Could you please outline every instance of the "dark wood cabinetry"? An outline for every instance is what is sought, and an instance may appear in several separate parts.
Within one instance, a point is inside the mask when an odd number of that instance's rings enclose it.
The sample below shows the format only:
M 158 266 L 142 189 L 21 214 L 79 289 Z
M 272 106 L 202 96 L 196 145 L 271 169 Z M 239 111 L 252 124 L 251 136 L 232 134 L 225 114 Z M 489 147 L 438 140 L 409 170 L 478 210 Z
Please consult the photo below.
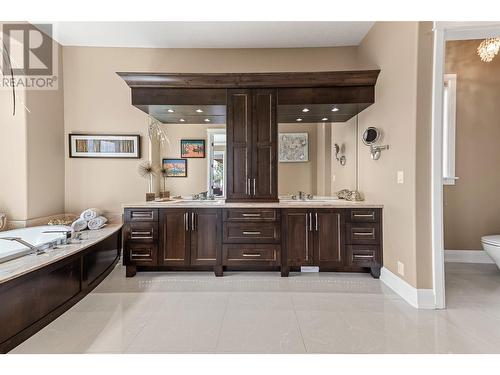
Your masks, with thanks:
M 277 132 L 276 107 L 276 89 L 228 89 L 227 94 L 227 145 L 228 165 L 227 188 L 227 201 L 243 201 L 247 200 L 260 201 L 277 201 Z
M 213 270 L 217 276 L 222 276 L 225 270 L 281 270 L 282 276 L 287 276 L 291 270 L 300 270 L 300 266 L 318 266 L 320 271 L 337 271 L 358 272 L 370 270 L 374 277 L 379 277 L 382 260 L 382 229 L 381 208 L 370 209 L 324 208 L 311 209 L 247 208 L 167 208 L 150 210 L 144 221 L 140 221 L 127 209 L 125 216 L 129 221 L 124 224 L 125 249 L 124 263 L 127 267 L 127 276 L 133 276 L 137 270 Z M 151 220 L 157 217 L 158 223 Z
M 346 241 L 346 248 L 347 258 L 346 262 L 349 267 L 369 267 L 372 276 L 376 278 L 380 277 L 380 271 L 382 263 L 382 209 L 352 209 L 347 212 L 346 218 L 347 222 L 345 231 Z
M 155 209 L 151 217 L 157 218 L 159 222 L 134 220 L 125 223 L 124 237 L 126 241 L 124 248 L 125 250 L 124 263 L 127 267 L 127 276 L 134 276 L 138 269 L 143 270 L 212 270 L 216 265 L 216 259 L 220 258 L 222 231 L 221 224 L 222 218 L 220 209 L 203 208 L 199 209 L 169 208 L 167 209 Z M 130 211 L 138 211 L 130 209 L 126 211 L 125 218 L 134 217 Z
M 283 246 L 282 265 L 282 276 L 288 275 L 289 269 L 304 266 L 319 266 L 320 268 L 332 269 L 343 266 L 345 255 L 343 233 L 343 217 L 341 209 L 288 209 L 283 212 L 283 223 L 282 227 L 284 242 Z

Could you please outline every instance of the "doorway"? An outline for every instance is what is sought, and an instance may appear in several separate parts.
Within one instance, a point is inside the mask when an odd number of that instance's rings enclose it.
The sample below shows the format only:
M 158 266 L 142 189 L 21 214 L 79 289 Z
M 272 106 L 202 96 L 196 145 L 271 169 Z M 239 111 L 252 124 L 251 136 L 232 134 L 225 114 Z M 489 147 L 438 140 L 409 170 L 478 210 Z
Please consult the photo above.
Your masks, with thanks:
M 433 264 L 433 285 L 436 308 L 446 308 L 445 290 L 444 223 L 444 182 L 453 180 L 455 176 L 450 176 L 450 159 L 444 156 L 445 143 L 449 145 L 449 132 L 444 131 L 444 120 L 448 114 L 450 96 L 448 90 L 445 90 L 445 78 L 447 88 L 450 83 L 450 77 L 445 77 L 445 49 L 447 41 L 481 39 L 497 37 L 500 35 L 500 22 L 476 22 L 470 23 L 448 22 L 436 22 L 434 26 L 434 55 L 433 80 L 432 140 L 432 242 Z M 448 143 L 443 142 L 446 134 Z M 445 114 L 445 103 L 448 103 L 446 109 Z

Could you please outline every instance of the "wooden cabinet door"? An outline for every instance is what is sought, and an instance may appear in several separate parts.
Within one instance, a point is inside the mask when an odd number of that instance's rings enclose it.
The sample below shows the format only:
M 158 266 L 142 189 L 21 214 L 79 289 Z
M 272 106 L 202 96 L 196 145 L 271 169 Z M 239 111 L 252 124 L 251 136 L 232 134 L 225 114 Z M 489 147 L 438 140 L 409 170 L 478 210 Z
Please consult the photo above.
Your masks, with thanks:
M 160 210 L 160 255 L 159 264 L 165 266 L 174 266 L 185 267 L 189 265 L 189 259 L 188 255 L 189 251 L 189 231 L 188 212 L 184 209 L 169 209 Z
M 252 165 L 251 188 L 252 198 L 257 200 L 274 201 L 278 201 L 277 190 L 277 140 L 278 134 L 276 112 L 276 89 L 254 89 L 252 97 Z
M 283 220 L 282 225 L 282 240 L 284 240 L 283 253 L 283 260 L 287 259 L 288 266 L 292 266 L 313 265 L 313 233 L 310 224 L 312 216 L 309 210 L 286 210 L 284 214 L 282 213 Z
M 227 201 L 251 199 L 250 182 L 251 177 L 252 113 L 252 91 L 249 89 L 229 89 L 227 92 L 227 175 Z
M 190 251 L 191 265 L 198 266 L 206 265 L 209 266 L 215 266 L 218 252 L 221 251 L 221 213 L 219 209 L 204 209 L 190 210 L 190 226 L 191 238 Z
M 326 267 L 344 266 L 344 257 L 343 228 L 342 218 L 340 210 L 324 209 L 317 209 L 313 214 L 313 222 L 315 258 L 315 264 Z

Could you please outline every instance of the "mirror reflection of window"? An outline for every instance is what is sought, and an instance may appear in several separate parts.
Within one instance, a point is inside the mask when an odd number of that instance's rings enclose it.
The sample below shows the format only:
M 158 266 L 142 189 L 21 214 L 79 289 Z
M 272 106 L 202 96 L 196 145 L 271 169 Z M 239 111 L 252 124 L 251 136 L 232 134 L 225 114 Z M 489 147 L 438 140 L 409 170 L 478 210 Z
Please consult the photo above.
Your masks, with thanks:
M 207 129 L 209 142 L 208 149 L 209 162 L 208 185 L 208 191 L 216 197 L 220 197 L 221 198 L 225 196 L 225 177 L 226 145 L 226 133 L 225 129 Z

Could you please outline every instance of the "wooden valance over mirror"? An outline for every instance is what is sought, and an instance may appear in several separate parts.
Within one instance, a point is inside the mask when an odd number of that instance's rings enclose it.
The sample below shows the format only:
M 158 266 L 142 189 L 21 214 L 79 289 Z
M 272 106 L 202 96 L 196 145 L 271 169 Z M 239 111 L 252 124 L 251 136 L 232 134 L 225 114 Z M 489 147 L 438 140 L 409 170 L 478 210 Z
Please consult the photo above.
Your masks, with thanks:
M 226 122 L 227 89 L 244 88 L 277 88 L 277 114 L 279 123 L 312 122 L 345 122 L 372 104 L 375 99 L 375 86 L 380 70 L 364 70 L 358 71 L 307 72 L 255 73 L 143 73 L 117 72 L 132 90 L 132 104 L 163 123 L 208 123 L 221 124 Z

